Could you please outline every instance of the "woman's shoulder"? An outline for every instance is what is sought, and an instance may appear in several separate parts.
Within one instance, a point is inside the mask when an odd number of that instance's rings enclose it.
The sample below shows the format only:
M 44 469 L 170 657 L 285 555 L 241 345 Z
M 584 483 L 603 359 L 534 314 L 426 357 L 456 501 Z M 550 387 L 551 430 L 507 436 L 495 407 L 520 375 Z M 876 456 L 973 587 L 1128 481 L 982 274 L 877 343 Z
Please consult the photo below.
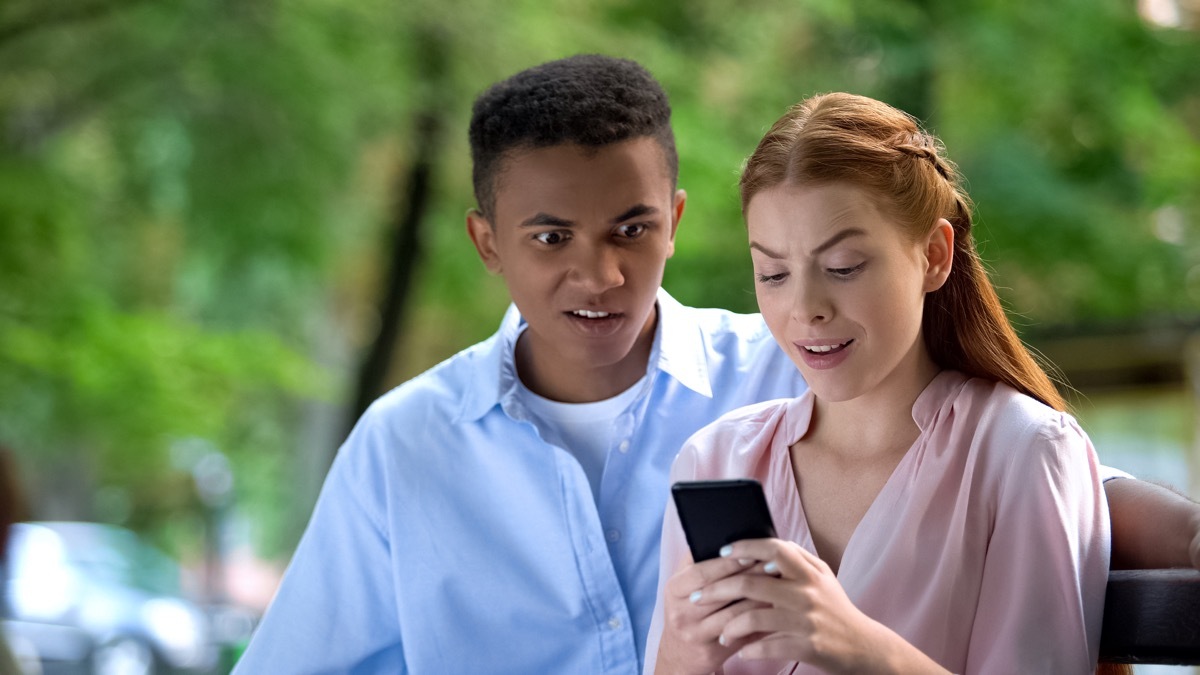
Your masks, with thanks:
M 766 434 L 772 435 L 784 417 L 788 408 L 799 400 L 785 398 L 760 402 L 737 408 L 722 415 L 693 434 L 686 444 L 690 446 L 697 445 L 707 448 L 716 445 L 734 442 L 745 443 Z
M 994 427 L 1016 433 L 1047 429 L 1058 429 L 1075 424 L 1075 419 L 1068 413 L 1057 410 L 1030 395 L 1023 393 L 1004 383 L 979 377 L 967 378 L 954 405 L 970 412 L 972 417 L 977 417 L 979 427 Z
M 745 406 L 729 411 L 697 431 L 686 441 L 675 462 L 672 472 L 673 480 L 701 479 L 739 475 L 747 476 L 752 475 L 761 458 L 768 452 L 775 434 L 787 417 L 789 411 L 804 403 L 803 396 L 798 399 L 774 399 Z
M 1033 397 L 1023 393 L 1006 384 L 982 378 L 967 378 L 958 396 L 951 402 L 956 426 L 961 426 L 964 433 L 972 438 L 972 445 L 977 451 L 987 454 L 997 463 L 1011 467 L 1018 458 L 1047 460 L 1086 452 L 1090 442 L 1075 418 L 1070 414 L 1053 408 Z

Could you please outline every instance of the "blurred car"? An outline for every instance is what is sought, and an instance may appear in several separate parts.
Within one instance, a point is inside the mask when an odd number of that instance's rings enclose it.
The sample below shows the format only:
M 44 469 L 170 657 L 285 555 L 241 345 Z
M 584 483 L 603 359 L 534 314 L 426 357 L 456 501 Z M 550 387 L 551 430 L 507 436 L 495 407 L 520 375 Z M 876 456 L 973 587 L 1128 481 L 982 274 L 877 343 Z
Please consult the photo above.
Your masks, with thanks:
M 133 532 L 113 526 L 79 522 L 16 523 L 10 531 L 10 553 L 6 597 L 9 616 L 3 628 L 10 640 L 36 652 L 44 675 L 55 673 L 87 673 L 97 675 L 156 675 L 164 673 L 209 673 L 217 662 L 217 649 L 210 637 L 210 625 L 204 612 L 181 593 L 179 565 L 166 555 L 141 541 Z

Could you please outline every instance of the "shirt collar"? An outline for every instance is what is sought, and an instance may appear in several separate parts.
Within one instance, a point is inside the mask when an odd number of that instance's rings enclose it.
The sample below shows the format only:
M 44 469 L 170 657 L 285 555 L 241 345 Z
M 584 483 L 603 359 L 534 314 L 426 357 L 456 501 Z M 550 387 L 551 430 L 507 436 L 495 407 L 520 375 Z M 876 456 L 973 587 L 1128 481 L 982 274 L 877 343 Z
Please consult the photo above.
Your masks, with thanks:
M 968 378 L 960 372 L 952 370 L 942 370 L 935 376 L 918 396 L 912 408 L 912 416 L 922 433 L 927 433 L 948 402 L 953 402 L 962 388 L 966 385 Z M 787 404 L 786 429 L 790 444 L 798 440 L 806 434 L 811 422 L 815 400 L 813 391 L 810 389 Z
M 660 288 L 658 294 L 659 319 L 655 343 L 649 360 L 651 371 L 655 366 L 698 394 L 709 398 L 713 396 L 707 356 L 707 347 L 703 331 L 695 318 L 695 310 L 679 303 L 664 290 Z
M 917 398 L 913 407 L 913 418 L 923 433 L 927 432 L 947 403 L 956 399 L 959 392 L 967 383 L 969 377 L 958 371 L 947 369 L 939 372 L 930 382 Z
M 693 314 L 694 310 L 681 304 L 660 287 L 656 297 L 659 314 L 654 341 L 646 370 L 651 376 L 659 369 L 696 393 L 709 398 L 713 396 L 706 354 L 707 349 L 702 331 Z M 476 421 L 512 394 L 517 384 L 514 353 L 516 342 L 526 323 L 514 304 L 510 304 L 496 334 L 473 350 L 466 367 L 471 370 L 471 383 L 466 389 L 458 421 Z

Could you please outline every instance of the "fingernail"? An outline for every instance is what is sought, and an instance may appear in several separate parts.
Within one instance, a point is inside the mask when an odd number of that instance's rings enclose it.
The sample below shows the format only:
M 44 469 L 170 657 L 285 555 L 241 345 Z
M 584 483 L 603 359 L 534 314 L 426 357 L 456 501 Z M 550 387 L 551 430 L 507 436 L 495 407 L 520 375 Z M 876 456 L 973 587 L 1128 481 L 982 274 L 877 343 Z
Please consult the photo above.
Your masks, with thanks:
M 739 560 L 738 558 L 738 563 L 743 566 L 750 565 L 753 561 L 750 559 L 740 558 Z
M 723 634 L 721 635 L 720 635 L 718 639 L 718 643 L 722 646 L 726 646 L 726 639 Z
M 764 572 L 768 574 L 774 574 L 778 572 L 778 568 L 777 564 L 773 561 L 764 564 Z
M 732 550 L 732 545 L 724 545 L 719 551 L 719 555 L 722 557 L 728 557 L 732 554 L 733 548 Z
M 696 590 L 689 595 L 689 599 L 691 603 L 696 603 L 700 600 L 702 596 L 702 592 L 700 590 Z

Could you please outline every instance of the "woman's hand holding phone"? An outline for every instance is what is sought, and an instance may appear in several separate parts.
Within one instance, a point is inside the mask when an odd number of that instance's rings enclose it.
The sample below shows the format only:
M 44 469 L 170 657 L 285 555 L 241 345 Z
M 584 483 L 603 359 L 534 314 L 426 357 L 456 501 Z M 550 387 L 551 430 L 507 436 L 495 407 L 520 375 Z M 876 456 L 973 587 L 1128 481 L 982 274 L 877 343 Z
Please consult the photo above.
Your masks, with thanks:
M 682 566 L 664 585 L 664 625 L 657 658 L 656 673 L 663 674 L 683 675 L 712 673 L 743 646 L 755 639 L 753 635 L 722 643 L 718 640 L 731 621 L 751 610 L 769 607 L 766 603 L 751 600 L 721 599 L 710 591 L 714 584 L 745 575 L 763 574 L 761 565 L 731 557 L 719 557 L 694 564 L 689 556 Z
M 776 659 L 809 663 L 831 672 L 876 672 L 862 661 L 863 636 L 872 621 L 852 604 L 832 571 L 826 563 L 797 544 L 776 539 L 739 541 L 731 545 L 730 558 L 748 560 L 768 573 L 719 580 L 709 585 L 708 592 L 713 602 L 729 602 L 736 599 L 755 604 L 754 610 L 740 613 L 725 623 L 722 636 L 727 643 L 746 643 L 741 656 L 747 659 Z
M 866 616 L 852 604 L 831 568 L 817 556 L 794 543 L 777 538 L 760 484 L 752 480 L 739 480 L 680 482 L 671 487 L 677 511 L 693 556 L 704 559 L 695 564 L 690 558 L 664 586 L 664 626 L 659 648 L 656 673 L 713 673 L 735 652 L 747 659 L 772 659 L 807 662 L 833 673 L 945 672 L 892 631 Z
M 943 673 L 947 672 L 893 631 L 869 617 L 854 606 L 830 567 L 817 556 L 793 542 L 776 539 L 756 539 L 736 542 L 722 552 L 737 564 L 750 563 L 749 570 L 763 570 L 764 574 L 734 574 L 706 585 L 705 593 L 714 604 L 736 601 L 750 607 L 727 620 L 718 639 L 740 646 L 741 657 L 747 659 L 771 659 L 809 663 L 829 673 Z
M 722 644 L 719 639 L 727 623 L 748 611 L 769 605 L 752 601 L 714 600 L 708 590 L 711 584 L 749 574 L 762 574 L 762 565 L 719 554 L 731 543 L 745 537 L 774 536 L 774 528 L 761 486 L 757 481 L 745 479 L 679 482 L 672 486 L 672 495 L 691 553 L 679 569 L 664 585 L 664 623 L 656 665 L 656 673 L 710 673 L 718 669 L 731 655 L 754 638 L 750 636 Z

